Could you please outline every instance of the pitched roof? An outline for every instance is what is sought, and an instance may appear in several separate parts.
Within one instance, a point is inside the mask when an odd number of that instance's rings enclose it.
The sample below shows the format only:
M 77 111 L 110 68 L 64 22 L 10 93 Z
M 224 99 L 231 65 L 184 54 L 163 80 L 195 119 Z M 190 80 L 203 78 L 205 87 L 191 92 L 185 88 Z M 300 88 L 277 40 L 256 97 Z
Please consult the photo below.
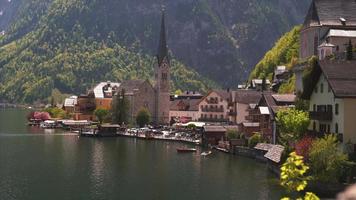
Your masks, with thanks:
M 311 78 L 314 80 L 310 82 L 310 85 L 305 86 L 308 88 L 313 88 L 303 93 L 303 98 L 309 99 L 312 94 L 315 87 L 322 73 L 327 80 L 335 96 L 339 98 L 356 98 L 356 61 L 337 61 L 323 60 L 318 63 L 313 71 L 316 71 Z
M 289 103 L 294 103 L 296 99 L 296 95 L 292 94 L 273 94 L 272 96 L 275 100 L 276 102 Z
M 112 88 L 116 87 L 120 87 L 120 83 L 118 83 L 107 81 L 109 82 L 102 82 L 97 85 L 94 87 L 93 91 L 95 98 L 105 98 L 105 92 L 113 92 L 112 89 Z M 104 90 L 105 88 L 107 89 L 106 91 Z M 111 94 L 110 96 L 112 96 Z
M 304 28 L 311 26 L 318 26 L 322 25 L 329 26 L 356 26 L 356 0 L 313 0 L 310 7 L 307 15 L 304 22 Z M 345 25 L 342 24 L 341 18 L 346 19 Z
M 230 97 L 230 92 L 229 92 L 226 90 L 214 90 L 212 91 L 216 93 L 225 100 L 229 99 Z
M 235 93 L 235 100 L 237 103 L 246 104 L 257 104 L 260 100 L 262 96 L 260 92 L 253 90 L 237 90 Z
M 356 37 L 356 30 L 342 30 L 334 29 L 330 29 L 327 35 L 327 37 L 345 37 L 349 38 Z
M 125 91 L 125 93 L 132 93 L 135 91 L 133 90 L 139 89 L 140 86 L 145 82 L 147 81 L 144 80 L 125 80 L 127 81 L 123 81 L 119 88 L 119 90 L 120 92 L 123 88 Z
M 163 10 L 162 13 L 162 18 L 161 25 L 160 36 L 158 50 L 157 57 L 159 66 L 165 58 L 168 62 L 168 49 L 166 40 L 166 36 L 165 19 L 165 14 Z
M 198 111 L 199 109 L 198 105 L 200 101 L 200 99 L 174 99 L 176 100 L 171 101 L 170 108 L 170 110 L 175 111 L 179 111 L 180 109 L 180 105 L 183 104 L 187 107 L 186 108 L 184 111 Z
M 322 71 L 329 83 L 336 97 L 356 97 L 356 61 L 331 62 L 329 61 L 323 61 L 319 63 L 322 70 Z

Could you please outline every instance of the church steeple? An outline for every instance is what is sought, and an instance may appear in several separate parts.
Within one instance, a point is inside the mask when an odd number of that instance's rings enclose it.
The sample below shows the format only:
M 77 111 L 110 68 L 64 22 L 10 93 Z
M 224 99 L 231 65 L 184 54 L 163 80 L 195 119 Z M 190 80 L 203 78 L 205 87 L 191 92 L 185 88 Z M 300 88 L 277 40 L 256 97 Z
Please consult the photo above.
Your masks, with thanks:
M 160 36 L 158 49 L 157 60 L 158 58 L 158 63 L 159 67 L 161 65 L 163 60 L 166 58 L 168 63 L 168 49 L 166 40 L 166 36 L 165 19 L 165 12 L 163 8 L 162 10 L 162 14 L 161 25 Z

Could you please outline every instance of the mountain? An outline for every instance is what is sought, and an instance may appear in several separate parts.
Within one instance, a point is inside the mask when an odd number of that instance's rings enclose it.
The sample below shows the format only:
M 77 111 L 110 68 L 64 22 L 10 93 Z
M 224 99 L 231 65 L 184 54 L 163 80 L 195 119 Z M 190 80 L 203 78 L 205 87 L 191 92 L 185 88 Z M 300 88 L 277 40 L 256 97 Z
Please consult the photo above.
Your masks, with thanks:
M 135 0 L 36 0 L 18 0 L 21 4 L 16 11 L 16 16 L 11 27 L 7 29 L 7 34 L 1 40 L 0 63 L 1 73 L 8 72 L 4 77 L 0 77 L 0 93 L 9 97 L 19 89 L 25 92 L 30 90 L 19 87 L 12 89 L 16 78 L 13 74 L 17 69 L 28 70 L 40 74 L 41 80 L 47 72 L 41 71 L 44 65 L 54 74 L 50 74 L 51 88 L 58 88 L 64 92 L 72 92 L 69 88 L 76 87 L 75 91 L 80 91 L 89 86 L 92 80 L 75 81 L 69 85 L 53 76 L 60 76 L 66 67 L 61 65 L 68 62 L 63 56 L 73 59 L 77 56 L 81 58 L 75 64 L 84 66 L 82 62 L 88 57 L 87 52 L 95 58 L 96 54 L 106 52 L 107 48 L 111 50 L 118 46 L 134 57 L 142 58 L 141 64 L 146 70 L 144 74 L 150 73 L 152 60 L 145 61 L 156 53 L 158 36 L 161 5 L 162 1 L 154 0 L 139 1 Z M 310 0 L 228 0 L 224 1 L 208 0 L 168 0 L 164 1 L 167 18 L 168 42 L 172 57 L 176 58 L 182 71 L 189 72 L 190 77 L 181 72 L 175 74 L 184 75 L 180 78 L 194 83 L 196 88 L 201 85 L 206 85 L 202 88 L 208 88 L 212 84 L 201 76 L 206 77 L 225 87 L 234 87 L 238 82 L 246 80 L 251 69 L 280 35 L 288 30 L 294 25 L 300 23 L 307 10 Z M 127 69 L 136 76 L 141 77 L 137 70 L 131 67 Z M 77 70 L 69 76 L 65 77 L 81 76 L 81 71 Z M 135 67 L 138 63 L 129 60 L 125 62 Z M 27 100 L 37 98 L 38 94 L 33 97 L 22 97 Z M 126 75 L 120 72 L 114 77 Z M 180 86 L 177 81 L 178 77 L 172 81 Z M 183 84 L 182 89 L 191 85 Z M 182 66 L 190 66 L 194 71 Z M 37 57 L 34 62 L 32 53 Z M 119 62 L 122 58 L 114 58 Z M 26 84 L 33 85 L 30 80 Z M 95 49 L 99 45 L 102 49 Z M 55 65 L 54 60 L 60 64 Z M 28 61 L 31 56 L 32 60 Z
M 292 69 L 294 65 L 298 63 L 300 44 L 300 35 L 301 25 L 295 27 L 290 31 L 284 34 L 275 44 L 272 49 L 268 51 L 265 55 L 258 63 L 253 70 L 250 75 L 250 80 L 256 78 L 263 78 L 265 77 L 272 81 L 274 71 L 277 66 L 282 65 L 286 66 L 288 69 Z M 293 75 L 287 82 L 282 84 L 278 92 L 281 93 L 290 93 L 294 92 L 295 86 L 295 78 Z

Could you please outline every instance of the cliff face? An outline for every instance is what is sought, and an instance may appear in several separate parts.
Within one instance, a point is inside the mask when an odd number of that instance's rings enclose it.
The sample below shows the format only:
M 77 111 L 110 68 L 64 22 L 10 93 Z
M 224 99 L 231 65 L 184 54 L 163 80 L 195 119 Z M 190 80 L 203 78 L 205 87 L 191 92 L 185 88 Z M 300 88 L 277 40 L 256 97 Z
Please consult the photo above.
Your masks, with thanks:
M 310 0 L 226 0 L 222 1 L 210 0 L 168 0 L 164 1 L 167 18 L 168 44 L 172 55 L 184 65 L 192 68 L 200 74 L 216 82 L 224 87 L 234 87 L 241 81 L 245 81 L 251 69 L 263 55 L 283 33 L 287 31 L 294 25 L 302 22 L 302 18 L 305 14 Z M 75 31 L 89 43 L 111 42 L 129 49 L 133 54 L 155 55 L 157 49 L 161 4 L 160 0 L 125 0 L 119 1 L 113 0 L 17 0 L 19 6 L 12 6 L 11 12 L 16 13 L 15 17 L 9 18 L 13 22 L 12 26 L 7 28 L 7 33 L 0 43 L 8 48 L 12 42 L 35 41 L 30 46 L 34 48 L 46 46 L 55 54 L 65 52 L 57 50 L 64 47 L 68 48 L 73 47 L 68 42 L 68 37 L 72 37 Z M 0 68 L 12 61 L 12 66 L 21 64 L 19 60 L 7 55 L 5 60 L 3 56 Z M 1 23 L 6 24 L 4 19 L 0 18 Z M 24 44 L 22 48 L 29 46 Z

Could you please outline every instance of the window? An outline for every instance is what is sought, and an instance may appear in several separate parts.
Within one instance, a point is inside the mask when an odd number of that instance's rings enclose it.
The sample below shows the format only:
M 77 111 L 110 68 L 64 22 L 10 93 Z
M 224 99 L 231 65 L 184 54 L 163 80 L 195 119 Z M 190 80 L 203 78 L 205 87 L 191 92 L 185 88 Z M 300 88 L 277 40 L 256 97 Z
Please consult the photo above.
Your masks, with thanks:
M 316 105 L 314 103 L 313 108 L 314 113 L 316 110 Z
M 338 115 L 339 113 L 339 104 L 335 104 L 335 114 Z
M 331 87 L 329 83 L 328 87 L 328 91 L 330 94 L 331 90 Z
M 202 120 L 204 117 L 204 115 L 202 113 L 201 116 Z
M 335 125 L 335 133 L 338 134 L 339 133 L 339 129 L 338 124 L 337 122 Z
M 210 119 L 213 119 L 213 115 L 211 113 L 210 115 Z
M 162 80 L 167 80 L 167 73 L 162 73 Z
M 327 128 L 325 124 L 320 124 L 319 127 L 319 132 L 324 133 L 326 133 L 326 130 Z
M 320 85 L 320 93 L 323 93 L 324 89 L 324 86 L 322 82 Z
M 223 119 L 225 117 L 222 115 L 220 115 L 220 119 Z
M 316 122 L 314 120 L 313 125 L 313 131 L 316 131 Z
M 330 133 L 330 124 L 328 124 L 327 127 L 327 133 Z

